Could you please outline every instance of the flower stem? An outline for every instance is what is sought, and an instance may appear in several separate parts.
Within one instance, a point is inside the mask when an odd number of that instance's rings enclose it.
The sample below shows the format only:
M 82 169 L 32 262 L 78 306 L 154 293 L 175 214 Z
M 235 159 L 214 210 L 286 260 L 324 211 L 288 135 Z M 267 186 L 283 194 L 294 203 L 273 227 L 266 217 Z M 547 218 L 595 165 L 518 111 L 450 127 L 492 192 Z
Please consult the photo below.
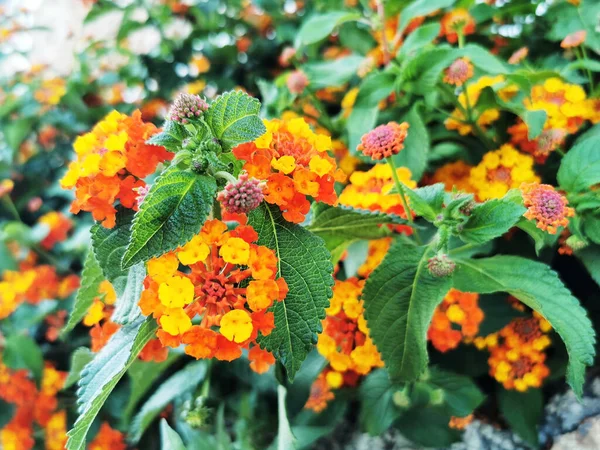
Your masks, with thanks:
M 581 58 L 578 52 L 576 52 L 578 58 L 585 64 L 588 60 L 587 51 L 586 53 L 585 47 L 583 44 L 580 46 L 581 54 Z M 588 78 L 590 85 L 590 94 L 592 94 L 594 90 L 593 76 L 589 68 L 586 67 L 585 69 L 587 73 Z
M 403 186 L 398 177 L 397 172 L 396 166 L 392 157 L 386 159 L 386 160 L 390 167 L 392 172 L 392 176 L 397 191 L 400 196 L 407 219 L 411 226 L 412 226 L 415 239 L 419 245 L 423 245 L 418 233 L 417 229 L 414 226 L 414 221 L 412 216 L 412 212 L 409 207 L 406 199 L 405 192 Z
M 6 208 L 10 213 L 13 217 L 16 220 L 20 222 L 22 221 L 19 213 L 14 203 L 8 194 L 7 194 L 2 197 L 2 202 Z
M 214 177 L 223 179 L 229 182 L 234 183 L 237 181 L 235 177 L 231 174 L 225 171 L 219 171 L 214 173 Z

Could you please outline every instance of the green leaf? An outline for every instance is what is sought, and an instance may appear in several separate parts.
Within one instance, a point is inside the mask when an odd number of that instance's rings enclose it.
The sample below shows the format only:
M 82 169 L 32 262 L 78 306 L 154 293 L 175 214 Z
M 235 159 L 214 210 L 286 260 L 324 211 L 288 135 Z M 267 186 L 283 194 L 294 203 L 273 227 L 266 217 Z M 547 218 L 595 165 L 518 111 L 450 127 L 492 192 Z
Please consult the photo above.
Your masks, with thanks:
M 438 10 L 452 6 L 455 2 L 455 0 L 416 0 L 402 10 L 398 27 L 398 32 L 402 34 L 412 19 L 428 15 Z
M 130 381 L 131 391 L 128 400 L 122 415 L 122 423 L 128 425 L 131 417 L 139 400 L 144 396 L 154 383 L 162 374 L 166 369 L 179 359 L 180 355 L 170 353 L 165 361 L 158 362 L 135 360 L 127 372 Z
M 403 187 L 406 195 L 409 200 L 409 206 L 412 211 L 419 216 L 423 217 L 430 222 L 434 222 L 436 218 L 442 211 L 445 194 L 445 186 L 441 183 L 427 186 L 421 188 L 411 189 L 404 185 Z M 396 193 L 395 188 L 391 192 Z
M 75 350 L 71 357 L 70 371 L 65 381 L 63 389 L 67 389 L 74 384 L 80 379 L 81 372 L 86 365 L 93 359 L 94 355 L 91 350 L 85 347 L 80 347 Z
M 428 360 L 426 340 L 427 333 L 435 307 L 439 304 L 451 286 L 451 278 L 434 278 L 427 269 L 427 261 L 432 255 L 432 250 L 428 247 L 415 247 L 398 240 L 391 248 L 383 261 L 367 280 L 363 294 L 368 325 L 374 342 L 381 353 L 392 380 L 411 381 L 417 380 L 427 365 Z
M 329 87 L 335 87 L 342 86 L 355 76 L 360 64 L 364 61 L 364 57 L 355 55 L 350 55 L 345 57 L 329 61 L 307 63 L 300 68 L 306 75 L 309 81 L 311 89 L 319 89 Z
M 543 396 L 540 389 L 530 389 L 525 392 L 520 392 L 513 390 L 500 389 L 498 392 L 498 402 L 501 414 L 516 434 L 520 436 L 523 440 L 534 448 L 538 448 L 539 444 L 537 427 L 541 420 L 543 413 Z
M 284 220 L 278 207 L 264 204 L 249 214 L 249 223 L 257 232 L 259 236 L 258 244 L 266 246 L 274 250 L 278 258 L 278 271 L 288 284 L 289 292 L 284 300 L 276 303 L 272 309 L 275 316 L 275 329 L 267 336 L 261 336 L 258 341 L 261 346 L 272 352 L 285 367 L 289 380 L 293 379 L 301 364 L 317 340 L 317 335 L 321 330 L 321 321 L 325 316 L 325 310 L 328 306 L 333 284 L 331 256 L 325 247 L 323 240 L 300 226 L 289 223 Z
M 546 111 L 540 110 L 527 110 L 522 116 L 525 123 L 526 123 L 528 130 L 528 139 L 532 140 L 538 137 L 542 133 L 547 117 Z
M 581 397 L 585 371 L 585 367 L 593 363 L 595 352 L 595 333 L 587 314 L 578 301 L 563 284 L 556 273 L 543 263 L 515 256 L 499 255 L 493 257 L 474 260 L 458 260 L 458 267 L 454 274 L 454 287 L 462 291 L 482 293 L 508 292 L 544 317 L 561 337 L 565 344 L 569 355 L 569 365 L 567 369 L 567 381 L 578 396 Z
M 313 15 L 304 21 L 296 37 L 295 46 L 297 48 L 319 42 L 331 34 L 336 27 L 346 22 L 358 20 L 362 17 L 359 13 L 346 11 L 333 11 L 323 14 L 317 14 Z
M 596 135 L 584 140 L 572 147 L 562 160 L 557 176 L 558 182 L 561 188 L 569 192 L 579 192 L 584 191 L 591 186 L 600 183 L 600 150 L 600 135 Z
M 28 369 L 39 383 L 41 379 L 44 365 L 44 360 L 41 349 L 31 337 L 21 334 L 13 334 L 6 337 L 3 348 L 2 361 L 6 366 L 12 369 Z
M 481 244 L 491 240 L 504 234 L 517 223 L 526 211 L 525 207 L 516 203 L 501 199 L 493 199 L 479 205 L 472 211 L 472 213 L 459 236 L 464 242 L 476 244 Z
M 241 143 L 249 142 L 259 137 L 266 132 L 266 128 L 258 115 L 261 106 L 258 100 L 241 91 L 231 91 L 221 95 L 214 100 L 204 115 L 205 120 L 225 151 L 229 151 Z
M 517 223 L 516 226 L 520 229 L 527 233 L 534 241 L 535 246 L 536 254 L 539 255 L 542 249 L 546 247 L 550 247 L 554 245 L 558 239 L 559 233 L 553 235 L 546 232 L 537 227 L 534 221 L 529 220 L 525 218 L 521 218 Z
M 88 431 L 97 414 L 116 385 L 148 341 L 154 336 L 157 328 L 156 321 L 151 317 L 145 320 L 140 319 L 123 327 L 112 336 L 108 343 L 83 370 L 79 384 L 78 397 L 79 415 L 73 427 L 68 433 L 67 450 L 84 450 Z
M 362 428 L 374 437 L 384 433 L 400 415 L 400 411 L 395 405 L 393 401 L 393 395 L 401 387 L 393 385 L 387 373 L 384 369 L 378 369 L 368 375 L 360 385 L 359 392 L 359 398 L 361 406 L 360 410 L 359 419 Z
M 283 385 L 279 384 L 277 387 L 278 407 L 278 422 L 277 445 L 277 450 L 291 450 L 297 448 L 296 439 L 293 434 L 289 421 L 286 408 L 286 398 L 287 390 Z
M 176 431 L 171 428 L 168 424 L 166 419 L 162 418 L 160 422 L 161 444 L 161 450 L 187 450 L 181 438 Z
M 164 125 L 163 130 L 149 138 L 146 142 L 146 144 L 165 147 L 168 151 L 175 152 L 182 148 L 182 142 L 188 134 L 184 127 L 178 123 L 173 121 L 167 120 Z
M 34 123 L 33 119 L 29 118 L 20 118 L 18 119 L 12 120 L 6 125 L 3 128 L 4 139 L 7 145 L 15 151 L 17 151 L 22 143 L 31 131 Z
M 581 261 L 596 283 L 600 286 L 600 246 L 596 245 L 589 245 L 589 246 L 581 250 L 576 251 L 575 254 L 580 261 Z
M 122 267 L 128 268 L 138 263 L 166 253 L 186 243 L 199 232 L 211 210 L 217 187 L 214 178 L 185 171 L 173 167 L 164 172 L 154 183 L 141 205 L 133 220 L 131 240 L 124 255 Z
M 479 336 L 485 336 L 497 332 L 510 323 L 514 319 L 526 316 L 524 313 L 516 309 L 509 303 L 507 294 L 494 294 L 480 295 L 479 302 L 479 307 L 484 311 L 484 320 L 480 323 L 479 330 Z
M 412 174 L 412 178 L 417 181 L 420 180 L 427 167 L 427 160 L 430 149 L 430 140 L 429 133 L 421 116 L 418 111 L 418 103 L 410 111 L 407 115 L 403 117 L 403 120 L 409 123 L 408 133 L 404 143 L 404 149 L 393 157 L 396 166 L 403 166 L 409 168 Z
M 309 231 L 319 236 L 325 241 L 327 249 L 332 251 L 344 244 L 348 245 L 354 240 L 361 239 L 368 240 L 381 238 L 390 235 L 390 230 L 384 225 L 395 223 L 406 223 L 403 219 L 384 214 L 369 211 L 359 210 L 347 207 L 332 207 L 327 205 L 319 204 L 314 209 L 313 222 L 307 227 Z
M 69 332 L 85 317 L 95 298 L 99 296 L 99 285 L 105 278 L 92 250 L 90 249 L 85 260 L 81 277 L 80 287 L 76 296 L 74 305 L 66 325 L 62 329 L 60 334 L 64 337 Z
M 97 261 L 106 279 L 112 284 L 117 296 L 121 296 L 125 289 L 129 271 L 121 267 L 123 257 L 131 236 L 131 226 L 134 216 L 134 210 L 119 207 L 116 216 L 116 225 L 110 229 L 104 227 L 98 223 L 91 227 L 91 231 L 92 247 Z
M 397 422 L 396 426 L 404 436 L 412 441 L 428 448 L 433 448 L 448 447 L 459 439 L 461 433 L 457 430 L 448 428 L 448 424 L 451 416 L 448 414 L 443 406 L 437 407 L 419 407 L 413 408 L 403 414 Z
M 438 37 L 440 29 L 440 23 L 432 23 L 421 26 L 407 36 L 400 49 L 400 55 L 405 56 L 411 54 L 434 41 Z
M 0 400 L 0 427 L 3 428 L 13 419 L 16 408 L 16 405 L 12 403 L 9 403 L 1 399 Z
M 143 285 L 146 274 L 146 269 L 144 263 L 139 263 L 130 267 L 125 287 L 121 295 L 118 296 L 111 319 L 114 322 L 123 325 L 134 321 L 141 315 L 141 311 L 138 305 L 144 285 Z
M 472 413 L 484 400 L 485 396 L 473 381 L 469 377 L 451 372 L 435 369 L 430 370 L 430 378 L 426 381 L 436 387 L 443 390 L 444 394 L 444 400 L 448 413 L 453 416 L 464 417 Z
M 143 405 L 133 420 L 129 432 L 129 438 L 133 443 L 137 443 L 147 428 L 152 422 L 163 410 L 166 406 L 177 398 L 195 389 L 198 384 L 205 378 L 207 372 L 206 361 L 199 360 L 191 363 L 167 379 L 151 396 Z
M 509 68 L 504 62 L 484 48 L 476 44 L 467 44 L 461 49 L 456 49 L 456 57 L 467 56 L 473 64 L 480 69 L 488 73 L 497 74 L 506 74 L 510 72 Z
M 376 124 L 379 111 L 378 106 L 368 106 L 364 107 L 360 106 L 354 106 L 347 121 L 346 127 L 348 135 L 348 144 L 351 154 L 356 155 L 357 151 L 357 147 L 360 143 L 362 136 L 372 130 Z

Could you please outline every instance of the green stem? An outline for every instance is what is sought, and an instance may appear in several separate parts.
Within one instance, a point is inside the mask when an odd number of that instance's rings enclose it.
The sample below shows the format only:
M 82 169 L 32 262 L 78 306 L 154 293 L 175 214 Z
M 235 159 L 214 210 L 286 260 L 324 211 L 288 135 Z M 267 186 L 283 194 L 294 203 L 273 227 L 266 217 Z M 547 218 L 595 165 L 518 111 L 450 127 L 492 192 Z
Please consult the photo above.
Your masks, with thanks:
M 6 194 L 6 195 L 2 197 L 2 202 L 13 217 L 16 221 L 22 222 L 20 215 L 18 211 L 9 194 Z
M 587 73 L 588 78 L 590 85 L 590 94 L 594 93 L 594 88 L 593 77 L 591 72 L 589 68 L 586 67 L 585 69 Z M 582 44 L 580 47 L 582 58 L 583 59 L 581 59 L 584 63 L 588 61 L 588 57 L 585 48 L 586 47 Z M 576 53 L 578 58 L 580 57 L 579 53 L 577 51 Z
M 222 218 L 221 210 L 221 206 L 218 200 L 216 199 L 215 198 L 213 205 L 213 218 L 216 219 L 221 220 Z
M 462 29 L 458 31 L 457 30 L 458 40 L 458 45 L 461 50 L 464 46 L 465 42 L 465 38 L 463 32 L 462 34 Z
M 385 159 L 391 168 L 393 180 L 397 191 L 400 196 L 407 218 L 407 219 L 412 227 L 415 239 L 420 246 L 422 243 L 417 230 L 414 226 L 414 221 L 412 216 L 412 212 L 409 207 L 406 198 L 404 189 L 398 177 L 397 172 L 396 166 L 394 162 L 392 157 Z
M 214 177 L 224 179 L 229 182 L 233 183 L 237 182 L 236 178 L 231 174 L 225 171 L 219 171 L 214 173 Z

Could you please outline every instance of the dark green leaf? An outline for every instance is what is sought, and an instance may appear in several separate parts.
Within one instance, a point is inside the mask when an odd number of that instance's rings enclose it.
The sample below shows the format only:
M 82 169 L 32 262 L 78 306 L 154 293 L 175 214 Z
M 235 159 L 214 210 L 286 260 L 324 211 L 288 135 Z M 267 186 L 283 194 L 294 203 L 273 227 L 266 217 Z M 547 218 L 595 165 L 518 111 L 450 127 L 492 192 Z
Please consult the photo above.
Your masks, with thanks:
M 403 120 L 409 123 L 408 133 L 404 143 L 404 149 L 393 157 L 396 166 L 403 166 L 409 168 L 412 174 L 412 178 L 417 181 L 421 178 L 427 167 L 427 160 L 430 148 L 430 140 L 429 133 L 421 116 L 418 111 L 418 106 L 414 106 L 407 115 L 403 117 Z
M 577 395 L 581 397 L 586 367 L 593 363 L 595 352 L 595 333 L 587 314 L 578 301 L 562 283 L 555 272 L 542 263 L 515 256 L 498 255 L 493 257 L 474 260 L 458 260 L 458 267 L 454 274 L 454 287 L 462 291 L 483 293 L 508 292 L 544 317 L 561 337 L 565 344 L 569 355 L 569 365 L 567 371 L 567 380 Z
M 446 412 L 445 407 L 419 407 L 411 409 L 402 415 L 400 419 L 396 422 L 396 426 L 405 437 L 423 446 L 437 448 L 449 446 L 460 438 L 460 431 L 448 428 L 448 424 L 451 416 Z
M 3 348 L 2 358 L 2 362 L 8 367 L 15 370 L 20 369 L 25 369 L 29 370 L 37 381 L 41 381 L 44 364 L 42 352 L 38 345 L 31 337 L 21 334 L 13 334 L 6 337 Z
M 317 335 L 321 330 L 321 321 L 325 316 L 325 310 L 328 306 L 332 292 L 331 287 L 333 283 L 331 258 L 321 239 L 300 226 L 284 221 L 278 206 L 269 206 L 264 203 L 249 215 L 249 223 L 257 232 L 259 236 L 258 244 L 266 246 L 274 250 L 278 258 L 278 272 L 287 282 L 289 289 L 287 296 L 284 300 L 276 303 L 273 308 L 275 316 L 275 328 L 269 336 L 258 337 L 260 345 L 273 353 L 287 369 L 287 376 L 291 381 L 317 339 Z
M 472 213 L 459 236 L 464 241 L 468 243 L 481 244 L 500 236 L 505 233 L 517 223 L 526 211 L 525 207 L 516 203 L 501 199 L 494 199 L 477 206 Z
M 192 237 L 198 233 L 211 210 L 216 190 L 216 181 L 211 177 L 180 170 L 175 167 L 167 170 L 153 184 L 135 216 L 132 226 L 132 233 L 131 240 L 124 255 L 122 267 L 128 268 L 138 263 L 166 253 L 188 242 Z
M 220 142 L 222 147 L 225 151 L 229 151 L 239 144 L 252 141 L 264 134 L 266 129 L 258 114 L 260 110 L 260 102 L 256 99 L 241 91 L 231 91 L 221 95 L 214 100 L 204 115 L 206 122 L 212 130 L 213 134 Z
M 377 436 L 384 433 L 400 415 L 400 411 L 393 402 L 393 395 L 400 387 L 392 384 L 388 375 L 384 369 L 378 369 L 367 376 L 361 384 L 359 390 L 359 399 L 361 404 L 359 420 L 363 429 L 373 436 Z
M 520 392 L 513 390 L 500 389 L 498 392 L 498 401 L 500 410 L 503 416 L 514 432 L 522 438 L 526 442 L 534 448 L 538 448 L 539 445 L 537 428 L 543 414 L 543 396 L 541 390 L 529 388 L 526 392 Z
M 575 252 L 575 254 L 580 260 L 584 265 L 596 283 L 600 286 L 600 246 L 596 245 L 589 245 L 589 246 L 581 250 Z
M 437 388 L 442 389 L 444 393 L 444 400 L 448 413 L 453 416 L 464 417 L 472 413 L 484 400 L 485 396 L 473 381 L 469 377 L 451 372 L 444 371 L 437 369 L 431 369 L 428 382 Z
M 398 241 L 391 247 L 383 261 L 367 280 L 363 294 L 367 319 L 372 338 L 381 353 L 392 380 L 405 381 L 415 381 L 426 367 L 428 359 L 426 340 L 427 333 L 435 307 L 441 302 L 451 285 L 451 278 L 435 278 L 428 272 L 427 263 L 433 252 L 427 247 L 415 247 Z

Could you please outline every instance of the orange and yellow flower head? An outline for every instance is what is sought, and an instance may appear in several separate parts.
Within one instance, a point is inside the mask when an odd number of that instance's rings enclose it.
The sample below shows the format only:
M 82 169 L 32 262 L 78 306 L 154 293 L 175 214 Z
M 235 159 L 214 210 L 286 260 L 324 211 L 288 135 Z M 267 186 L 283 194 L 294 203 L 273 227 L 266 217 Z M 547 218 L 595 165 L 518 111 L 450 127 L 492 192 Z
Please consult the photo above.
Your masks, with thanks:
M 458 35 L 461 34 L 464 36 L 475 33 L 476 24 L 473 18 L 465 8 L 458 8 L 442 16 L 441 23 L 440 36 L 445 36 L 448 42 L 455 43 L 458 41 Z
M 107 422 L 103 422 L 98 433 L 89 445 L 88 450 L 125 450 L 127 447 L 124 434 L 119 431 L 112 428 Z
M 340 204 L 359 209 L 382 212 L 397 215 L 403 218 L 407 218 L 407 214 L 403 207 L 401 198 L 399 194 L 388 194 L 394 186 L 391 167 L 387 164 L 379 164 L 374 166 L 366 172 L 360 171 L 356 171 L 350 176 L 349 183 L 341 193 L 339 198 Z M 411 189 L 416 187 L 416 182 L 411 179 L 412 174 L 408 168 L 400 167 L 396 169 L 397 176 L 402 183 Z M 412 228 L 404 225 L 399 225 L 394 227 L 396 231 L 401 232 L 408 235 L 412 234 Z
M 575 213 L 574 209 L 567 206 L 568 202 L 565 196 L 555 190 L 553 186 L 536 183 L 523 183 L 520 188 L 522 193 L 524 205 L 528 209 L 524 215 L 527 219 L 536 221 L 536 227 L 555 235 L 559 227 L 566 227 L 569 223 L 569 217 L 573 217 Z
M 39 218 L 39 223 L 45 225 L 49 228 L 47 236 L 39 243 L 44 249 L 49 250 L 53 248 L 56 244 L 65 240 L 73 225 L 71 221 L 63 213 L 52 211 Z
M 303 221 L 310 208 L 309 196 L 316 201 L 332 205 L 337 205 L 337 195 L 334 189 L 334 183 L 345 179 L 344 173 L 337 168 L 336 161 L 326 151 L 333 149 L 330 136 L 313 132 L 310 127 L 303 118 L 286 118 L 284 119 L 265 120 L 266 133 L 253 142 L 240 145 L 233 150 L 234 155 L 245 162 L 243 167 L 250 177 L 265 181 L 264 197 L 267 202 L 279 206 L 285 219 L 298 224 Z
M 316 349 L 330 363 L 324 372 L 324 380 L 330 389 L 336 389 L 346 385 L 355 385 L 360 376 L 366 375 L 375 368 L 383 367 L 383 362 L 377 349 L 371 340 L 364 315 L 363 302 L 361 298 L 364 281 L 356 278 L 350 278 L 344 281 L 336 280 L 330 305 L 326 312 L 327 316 L 322 322 L 324 331 L 320 334 Z M 321 386 L 323 380 L 318 377 L 314 390 L 321 393 L 321 400 L 326 400 L 328 389 Z M 317 402 L 315 394 L 315 399 L 309 401 L 305 407 L 312 409 L 318 412 L 323 405 L 323 401 Z
M 473 76 L 473 66 L 470 62 L 468 58 L 464 57 L 455 60 L 445 71 L 444 82 L 455 86 L 461 86 L 468 80 Z
M 475 167 L 471 169 L 469 181 L 475 193 L 479 200 L 483 201 L 502 197 L 511 189 L 515 189 L 520 187 L 522 183 L 530 183 L 539 182 L 540 178 L 536 174 L 533 169 L 534 161 L 532 156 L 520 153 L 511 145 L 506 144 L 497 150 L 486 153 L 480 163 Z
M 259 237 L 250 226 L 241 226 L 230 232 L 221 220 L 209 220 L 204 225 L 200 233 L 189 242 L 176 250 L 149 261 L 147 266 L 148 274 L 139 304 L 144 315 L 152 315 L 160 325 L 157 335 L 163 345 L 174 347 L 185 344 L 185 353 L 198 359 L 213 358 L 230 361 L 240 357 L 243 349 L 249 349 L 250 368 L 260 373 L 265 372 L 275 361 L 273 355 L 257 346 L 256 341 L 258 334 L 267 335 L 274 329 L 274 315 L 268 310 L 275 302 L 283 300 L 287 294 L 287 285 L 283 278 L 278 277 L 278 260 L 272 250 L 254 243 Z M 179 271 L 180 266 L 187 266 L 185 271 Z
M 451 289 L 446 295 L 441 303 L 434 312 L 433 319 L 428 331 L 428 338 L 437 350 L 443 352 L 456 348 L 462 342 L 474 338 L 479 331 L 479 327 L 484 318 L 484 314 L 479 305 L 479 295 L 474 293 L 467 293 L 459 291 L 455 289 Z
M 74 143 L 74 149 L 76 153 L 76 160 L 70 163 L 67 171 L 61 181 L 62 188 L 75 190 L 75 199 L 71 206 L 71 211 L 77 214 L 80 210 L 91 212 L 95 220 L 101 221 L 106 228 L 111 228 L 115 225 L 116 211 L 114 204 L 118 200 L 123 207 L 137 209 L 136 199 L 137 195 L 136 188 L 145 186 L 143 178 L 153 173 L 159 163 L 172 159 L 173 155 L 162 147 L 145 144 L 146 140 L 159 130 L 152 124 L 143 122 L 139 110 L 130 117 L 113 110 L 89 132 L 77 138 Z
M 357 148 L 358 151 L 375 160 L 381 160 L 397 154 L 404 148 L 404 142 L 407 136 L 409 124 L 405 122 L 398 124 L 394 122 L 390 122 L 387 124 L 379 126 L 362 136 L 361 141 Z

